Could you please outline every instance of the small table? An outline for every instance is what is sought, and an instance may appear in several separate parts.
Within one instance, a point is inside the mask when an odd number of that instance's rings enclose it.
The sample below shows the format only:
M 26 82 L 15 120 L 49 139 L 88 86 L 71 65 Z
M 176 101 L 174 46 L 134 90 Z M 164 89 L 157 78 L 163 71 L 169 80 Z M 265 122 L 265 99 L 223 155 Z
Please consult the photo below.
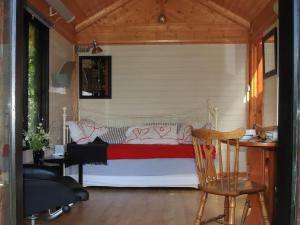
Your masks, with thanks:
M 68 158 L 65 158 L 65 156 L 57 155 L 59 156 L 53 155 L 51 155 L 51 156 L 44 159 L 45 164 L 46 163 L 55 164 L 59 164 L 62 170 L 62 174 L 65 175 L 65 164 L 69 163 L 68 162 Z M 83 174 L 83 166 L 80 162 L 80 164 L 78 164 L 78 181 L 82 186 Z
M 275 150 L 277 146 L 277 142 L 271 142 L 255 141 L 239 141 L 239 145 L 242 147 L 254 147 L 267 148 L 263 150 L 268 150 L 273 151 Z M 230 144 L 233 144 L 234 143 L 233 139 L 231 142 L 230 140 Z

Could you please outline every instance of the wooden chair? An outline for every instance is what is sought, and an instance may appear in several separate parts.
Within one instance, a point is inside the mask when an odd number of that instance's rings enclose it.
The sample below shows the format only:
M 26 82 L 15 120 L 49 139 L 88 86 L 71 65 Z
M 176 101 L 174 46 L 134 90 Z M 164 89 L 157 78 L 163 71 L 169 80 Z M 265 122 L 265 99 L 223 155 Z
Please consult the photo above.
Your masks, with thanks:
M 245 132 L 245 129 L 241 128 L 230 132 L 222 132 L 205 129 L 194 129 L 192 133 L 199 178 L 200 183 L 199 187 L 202 192 L 201 198 L 196 220 L 194 225 L 201 225 L 216 221 L 223 224 L 236 225 L 235 218 L 236 197 L 246 194 L 257 194 L 260 202 L 264 223 L 264 224 L 268 225 L 270 224 L 265 204 L 264 197 L 265 185 L 260 184 L 246 180 L 239 180 L 239 138 L 243 136 Z M 202 222 L 203 213 L 208 194 L 220 195 L 225 197 L 224 204 L 224 214 L 215 217 Z M 244 224 L 250 207 L 249 201 L 246 201 L 243 212 L 241 224 Z M 231 163 L 231 157 L 233 160 L 233 166 Z M 222 160 L 226 157 L 226 161 Z M 217 171 L 216 167 L 220 168 Z M 230 156 L 234 153 L 233 157 Z M 226 146 L 226 148 L 221 148 Z

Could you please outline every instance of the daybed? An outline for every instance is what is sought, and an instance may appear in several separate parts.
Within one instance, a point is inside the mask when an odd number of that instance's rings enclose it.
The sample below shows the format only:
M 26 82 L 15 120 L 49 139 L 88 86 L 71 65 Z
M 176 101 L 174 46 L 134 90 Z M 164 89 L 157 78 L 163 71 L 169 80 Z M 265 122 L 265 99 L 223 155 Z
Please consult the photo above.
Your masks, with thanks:
M 124 120 L 122 126 L 111 126 L 112 121 L 116 122 L 116 118 L 105 118 L 106 122 L 96 123 L 89 120 L 84 120 L 67 122 L 66 108 L 63 109 L 64 143 L 70 143 L 69 130 L 75 124 L 81 126 L 84 122 L 86 127 L 80 127 L 85 133 L 85 137 L 81 139 L 76 136 L 78 143 L 83 145 L 87 150 L 89 147 L 88 140 L 83 140 L 85 138 L 95 138 L 92 136 L 98 136 L 104 141 L 109 143 L 107 146 L 107 165 L 95 163 L 93 163 L 83 165 L 83 186 L 101 186 L 124 187 L 188 187 L 197 188 L 199 183 L 197 171 L 194 156 L 194 150 L 191 142 L 191 138 L 190 134 L 192 127 L 184 124 L 189 124 L 200 127 L 206 124 L 217 127 L 217 108 L 208 106 L 208 115 L 205 119 L 193 118 L 193 121 L 183 118 L 178 115 L 166 118 L 154 119 L 154 117 L 144 117 L 142 125 L 136 126 L 124 126 Z M 66 168 L 66 174 L 76 178 L 78 177 L 78 171 L 77 166 L 71 166 Z M 159 140 L 154 140 L 153 135 L 157 135 Z M 176 141 L 173 137 L 175 131 Z M 161 133 L 155 132 L 160 129 Z M 101 127 L 96 125 L 101 123 Z M 151 132 L 156 133 L 151 135 Z

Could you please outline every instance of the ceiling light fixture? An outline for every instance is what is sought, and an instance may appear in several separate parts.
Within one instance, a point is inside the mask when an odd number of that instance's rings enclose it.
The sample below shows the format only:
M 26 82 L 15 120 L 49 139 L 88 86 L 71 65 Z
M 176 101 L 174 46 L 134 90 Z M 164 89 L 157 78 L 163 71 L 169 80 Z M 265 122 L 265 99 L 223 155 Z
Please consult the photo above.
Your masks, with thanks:
M 164 13 L 164 6 L 165 0 L 161 0 L 161 12 L 158 18 L 158 22 L 162 24 L 165 24 L 167 21 L 167 19 Z

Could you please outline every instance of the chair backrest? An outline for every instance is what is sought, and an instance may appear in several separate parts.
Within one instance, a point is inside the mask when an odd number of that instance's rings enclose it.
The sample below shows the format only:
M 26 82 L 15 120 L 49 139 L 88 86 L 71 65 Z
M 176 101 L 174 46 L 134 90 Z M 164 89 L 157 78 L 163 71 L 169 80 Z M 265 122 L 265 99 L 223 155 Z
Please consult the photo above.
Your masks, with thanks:
M 192 132 L 194 149 L 195 151 L 196 162 L 198 170 L 200 185 L 200 187 L 219 185 L 224 189 L 228 191 L 230 190 L 229 186 L 233 181 L 235 189 L 231 191 L 236 191 L 237 187 L 239 170 L 239 139 L 243 136 L 245 132 L 245 128 L 240 128 L 230 132 L 223 132 L 206 129 L 194 129 Z M 233 170 L 231 170 L 231 158 L 233 163 Z M 218 171 L 216 170 L 216 166 L 218 166 Z M 223 150 L 225 154 L 221 154 Z M 234 153 L 234 157 L 230 156 Z M 222 159 L 226 157 L 226 161 Z M 226 148 L 222 148 L 226 146 Z

